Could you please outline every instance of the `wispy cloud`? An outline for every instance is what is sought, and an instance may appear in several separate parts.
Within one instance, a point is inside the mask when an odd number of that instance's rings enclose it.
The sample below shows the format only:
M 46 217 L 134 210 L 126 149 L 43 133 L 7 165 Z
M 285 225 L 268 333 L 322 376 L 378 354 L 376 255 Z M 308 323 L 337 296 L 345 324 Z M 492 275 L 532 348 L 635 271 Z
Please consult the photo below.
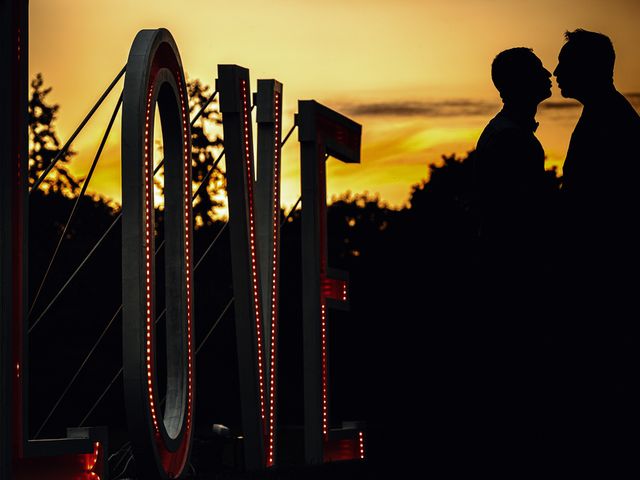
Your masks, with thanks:
M 581 104 L 574 100 L 547 100 L 540 105 L 540 108 L 544 110 L 568 110 L 577 108 L 581 106 Z
M 636 107 L 640 108 L 640 92 L 631 92 L 633 93 L 629 93 L 625 94 L 625 95 L 630 102 L 630 103 Z
M 564 100 L 548 100 L 544 102 L 540 105 L 541 109 L 552 110 L 562 110 L 573 109 L 578 108 L 582 106 L 578 101 L 570 99 Z M 635 108 L 640 108 L 640 92 L 632 92 L 628 93 L 624 93 L 624 95 Z
M 342 104 L 340 109 L 348 115 L 361 116 L 388 116 L 411 117 L 416 116 L 439 117 L 449 117 L 464 116 L 485 115 L 496 112 L 498 105 L 494 103 L 490 102 L 466 99 L 455 99 L 429 102 L 409 101 L 383 102 L 352 104 Z
M 488 101 L 469 99 L 452 99 L 436 101 L 405 101 L 358 103 L 341 103 L 340 110 L 348 115 L 381 117 L 385 116 L 406 117 L 456 117 L 483 116 L 495 114 L 501 106 L 497 103 Z M 581 103 L 571 99 L 547 100 L 540 105 L 541 110 L 571 110 L 581 107 Z M 640 92 L 625 93 L 626 98 L 635 106 L 640 108 Z

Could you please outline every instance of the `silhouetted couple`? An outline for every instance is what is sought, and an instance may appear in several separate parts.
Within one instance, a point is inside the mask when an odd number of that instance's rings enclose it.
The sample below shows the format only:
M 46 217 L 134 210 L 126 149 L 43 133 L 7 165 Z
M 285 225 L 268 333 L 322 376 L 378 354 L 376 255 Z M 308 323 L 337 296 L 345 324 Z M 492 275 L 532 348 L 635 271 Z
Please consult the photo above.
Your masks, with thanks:
M 479 424 L 495 447 L 528 455 L 530 460 L 571 459 L 584 465 L 591 461 L 629 462 L 640 456 L 638 323 L 640 319 L 640 193 L 640 118 L 628 101 L 613 86 L 614 51 L 610 38 L 598 33 L 580 30 L 568 32 L 554 73 L 563 97 L 574 98 L 584 106 L 572 136 L 564 165 L 560 195 L 555 195 L 544 168 L 545 151 L 535 135 L 537 106 L 551 95 L 551 74 L 530 48 L 515 48 L 499 53 L 492 64 L 492 78 L 505 106 L 489 123 L 477 143 L 475 166 L 480 213 L 482 257 L 478 288 L 478 302 L 485 331 L 481 367 L 486 370 L 478 387 L 485 397 L 486 422 Z

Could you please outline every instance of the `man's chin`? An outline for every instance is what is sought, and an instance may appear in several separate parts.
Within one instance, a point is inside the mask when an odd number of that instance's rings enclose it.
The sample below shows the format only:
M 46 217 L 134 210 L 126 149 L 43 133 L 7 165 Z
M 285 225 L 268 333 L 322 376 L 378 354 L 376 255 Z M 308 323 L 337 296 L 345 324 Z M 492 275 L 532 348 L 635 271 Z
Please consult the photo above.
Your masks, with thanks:
M 575 98 L 572 92 L 569 90 L 565 88 L 560 88 L 560 92 L 562 97 L 567 98 Z
M 540 92 L 538 103 L 540 103 L 544 101 L 552 96 L 552 93 L 550 89 L 547 91 Z

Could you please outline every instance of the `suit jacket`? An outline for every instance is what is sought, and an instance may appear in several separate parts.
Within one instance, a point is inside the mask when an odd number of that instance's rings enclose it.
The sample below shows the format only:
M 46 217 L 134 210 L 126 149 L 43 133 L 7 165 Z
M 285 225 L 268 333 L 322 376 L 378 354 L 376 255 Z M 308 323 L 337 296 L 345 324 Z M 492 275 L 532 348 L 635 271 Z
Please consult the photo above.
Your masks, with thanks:
M 564 255 L 569 268 L 579 271 L 581 275 L 596 272 L 601 275 L 619 274 L 621 268 L 632 263 L 638 267 L 638 259 L 640 223 L 640 117 L 624 96 L 613 89 L 595 102 L 586 105 L 572 135 L 563 170 L 564 223 L 566 227 Z
M 538 124 L 531 118 L 522 118 L 504 108 L 491 120 L 482 133 L 477 144 L 475 166 L 476 186 L 480 211 L 480 236 L 488 254 L 499 261 L 505 261 L 511 264 L 529 263 L 542 252 L 544 202 L 542 197 L 544 178 L 544 150 L 534 134 Z

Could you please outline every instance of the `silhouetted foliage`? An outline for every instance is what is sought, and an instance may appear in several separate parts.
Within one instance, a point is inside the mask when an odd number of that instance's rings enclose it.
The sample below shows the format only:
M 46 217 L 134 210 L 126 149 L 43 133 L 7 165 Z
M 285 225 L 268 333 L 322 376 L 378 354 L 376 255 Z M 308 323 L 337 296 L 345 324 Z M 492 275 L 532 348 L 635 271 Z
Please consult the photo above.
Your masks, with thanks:
M 54 125 L 60 105 L 54 104 L 49 104 L 46 98 L 52 90 L 52 86 L 45 89 L 42 74 L 38 73 L 31 83 L 31 93 L 28 104 L 30 149 L 29 154 L 29 185 L 33 185 L 40 175 L 50 164 L 59 152 L 62 145 L 59 139 Z M 68 170 L 68 163 L 75 153 L 69 148 L 58 160 L 53 170 L 47 177 L 40 188 L 45 192 L 55 192 L 70 196 L 77 194 L 79 190 L 78 180 L 73 177 Z
M 209 172 L 222 150 L 223 143 L 221 137 L 215 132 L 221 124 L 221 118 L 217 98 L 207 104 L 212 93 L 210 86 L 203 84 L 200 80 L 196 79 L 187 83 L 187 87 L 189 98 L 189 115 L 191 119 L 205 106 L 200 116 L 191 129 L 192 145 L 192 185 L 194 193 L 200 186 L 206 176 L 207 185 L 198 192 L 193 204 L 194 226 L 197 230 L 204 226 L 212 226 L 220 214 L 219 209 L 225 206 L 226 202 L 225 188 L 226 184 L 224 174 L 218 164 L 210 174 Z M 156 185 L 163 193 L 163 169 L 156 176 Z
M 472 150 L 466 157 L 458 157 L 454 154 L 442 156 L 442 165 L 433 164 L 429 166 L 430 175 L 428 180 L 413 187 L 410 197 L 410 222 L 415 222 L 425 229 L 434 249 L 432 253 L 442 259 L 445 251 L 452 251 L 458 260 L 473 253 L 478 227 L 478 215 L 476 203 L 473 169 L 474 153 Z M 453 259 L 446 258 L 446 262 Z
M 195 189 L 199 186 L 221 151 L 222 145 L 222 138 L 213 132 L 215 126 L 221 125 L 221 117 L 219 111 L 217 97 L 213 102 L 209 103 L 191 130 L 192 138 L 192 178 Z M 199 228 L 204 225 L 211 226 L 215 223 L 219 208 L 225 204 L 225 193 L 226 181 L 221 168 L 217 165 L 207 180 L 207 186 L 201 190 L 194 203 L 195 226 Z M 212 93 L 210 87 L 196 79 L 188 82 L 189 110 L 192 117 L 205 105 Z

